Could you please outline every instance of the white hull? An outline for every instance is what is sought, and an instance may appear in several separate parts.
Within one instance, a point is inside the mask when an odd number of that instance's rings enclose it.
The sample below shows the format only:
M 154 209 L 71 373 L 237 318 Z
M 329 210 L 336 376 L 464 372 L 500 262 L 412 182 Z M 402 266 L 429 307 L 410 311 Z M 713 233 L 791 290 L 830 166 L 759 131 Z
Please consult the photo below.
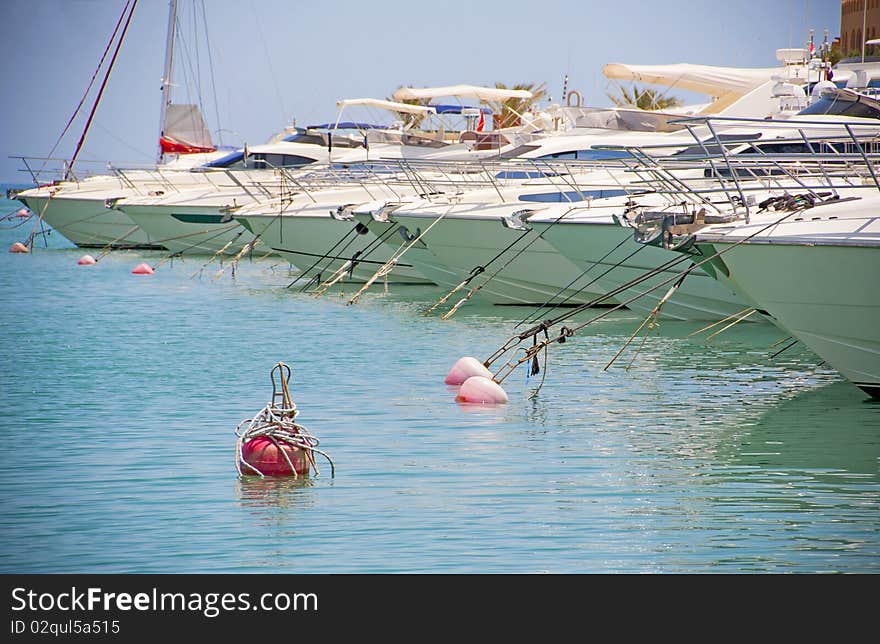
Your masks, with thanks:
M 534 224 L 539 230 L 544 230 L 544 238 L 562 254 L 587 272 L 584 284 L 595 279 L 594 288 L 603 293 L 610 292 L 673 259 L 680 258 L 679 254 L 652 246 L 643 246 L 632 240 L 633 231 L 610 222 L 595 221 L 574 223 L 563 220 L 554 225 Z M 744 310 L 749 306 L 741 297 L 700 269 L 694 269 L 660 310 L 661 317 L 680 320 L 719 320 Z M 639 297 L 626 305 L 630 309 L 647 314 L 654 309 L 671 285 L 649 290 L 683 271 L 690 265 L 685 261 L 635 286 L 625 289 L 615 297 L 619 302 Z
M 732 249 L 721 257 L 729 273 L 728 279 L 737 289 L 741 289 L 772 316 L 782 328 L 802 342 L 853 383 L 876 396 L 880 396 L 880 294 L 875 285 L 880 271 L 880 247 L 840 246 L 829 245 L 746 243 Z M 703 246 L 721 250 L 730 245 L 717 243 Z
M 458 278 L 457 283 L 467 277 L 477 266 L 485 266 L 485 271 L 470 282 L 469 288 L 486 283 L 478 292 L 481 297 L 495 304 L 534 305 L 567 299 L 566 304 L 574 305 L 589 302 L 600 294 L 594 289 L 577 290 L 581 283 L 576 282 L 572 288 L 562 289 L 579 275 L 581 270 L 542 239 L 534 241 L 538 233 L 532 232 L 491 263 L 487 263 L 517 238 L 523 235 L 523 231 L 504 227 L 499 217 L 484 216 L 464 217 L 451 217 L 447 215 L 427 232 L 422 239 L 428 250 Z M 446 208 L 441 206 L 436 214 L 413 214 L 396 211 L 391 213 L 390 219 L 406 226 L 411 235 L 427 229 Z M 497 275 L 486 281 L 497 270 Z
M 37 215 L 42 214 L 44 220 L 55 230 L 77 246 L 84 248 L 119 248 L 162 249 L 162 245 L 146 232 L 140 229 L 126 214 L 106 207 L 103 196 L 88 198 L 81 195 L 67 197 L 60 194 L 50 199 L 47 195 L 18 197 Z
M 238 222 L 224 214 L 215 206 L 186 206 L 126 204 L 122 203 L 118 207 L 154 239 L 158 240 L 165 247 L 174 254 L 199 255 L 213 255 L 219 253 L 229 256 L 234 256 L 253 239 L 253 235 L 243 228 Z
M 451 290 L 462 281 L 458 275 L 446 267 L 424 244 L 418 242 L 407 250 L 404 256 L 405 262 L 411 265 L 429 281 L 444 289 Z M 375 221 L 371 215 L 356 215 L 356 220 L 368 227 L 370 231 L 378 237 L 385 239 L 384 244 L 394 250 L 398 247 L 402 239 L 396 232 L 400 224 L 394 222 Z M 391 227 L 395 231 L 389 231 Z
M 300 270 L 309 273 L 303 276 L 308 279 L 319 273 L 325 279 L 360 252 L 362 256 L 344 282 L 366 282 L 391 257 L 392 249 L 378 242 L 372 231 L 362 235 L 351 232 L 356 223 L 349 221 L 340 221 L 317 212 L 313 214 L 286 214 L 278 216 L 263 214 L 235 215 L 236 219 L 253 234 L 259 235 L 264 245 L 272 250 Z M 425 284 L 430 282 L 403 258 L 403 262 L 397 264 L 388 277 L 388 282 L 397 283 Z M 345 236 L 346 242 L 338 243 Z M 329 208 L 321 208 L 325 213 Z

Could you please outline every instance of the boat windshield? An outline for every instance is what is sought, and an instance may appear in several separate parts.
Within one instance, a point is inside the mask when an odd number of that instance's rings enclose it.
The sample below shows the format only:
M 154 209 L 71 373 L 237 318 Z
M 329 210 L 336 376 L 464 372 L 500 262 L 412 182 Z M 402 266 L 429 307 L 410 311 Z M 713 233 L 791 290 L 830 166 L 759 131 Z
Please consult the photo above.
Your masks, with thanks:
M 584 149 L 579 150 L 573 150 L 547 154 L 537 157 L 539 160 L 608 160 L 630 158 L 630 153 L 624 150 Z
M 856 97 L 842 97 L 838 95 L 823 95 L 806 108 L 799 112 L 799 115 L 834 115 L 865 118 L 880 119 L 880 110 L 876 107 L 860 100 Z

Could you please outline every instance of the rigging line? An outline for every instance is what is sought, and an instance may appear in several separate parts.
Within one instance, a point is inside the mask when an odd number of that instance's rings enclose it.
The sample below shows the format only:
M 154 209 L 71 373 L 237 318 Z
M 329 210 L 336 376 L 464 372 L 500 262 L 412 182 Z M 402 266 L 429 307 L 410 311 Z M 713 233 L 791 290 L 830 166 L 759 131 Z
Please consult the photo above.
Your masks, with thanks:
M 768 224 L 756 231 L 736 241 L 729 246 L 693 264 L 685 271 L 676 274 L 629 299 L 574 327 L 562 329 L 560 335 L 554 338 L 545 340 L 526 350 L 526 357 L 521 359 L 514 364 L 509 361 L 493 375 L 496 382 L 502 382 L 518 365 L 532 357 L 536 351 L 551 343 L 562 343 L 581 329 L 606 317 L 616 311 L 660 288 L 667 285 L 709 262 L 743 244 L 760 234 L 780 224 L 791 216 L 808 209 L 801 207 L 794 209 L 784 216 Z M 487 366 L 527 338 L 536 334 L 561 320 L 567 319 L 579 311 L 574 311 L 569 314 L 561 316 L 555 320 L 550 320 L 517 336 L 513 336 L 483 363 Z M 626 290 L 621 286 L 598 299 L 603 300 L 615 295 L 617 291 Z M 657 273 L 655 269 L 640 277 L 640 281 L 644 281 Z M 498 376 L 506 369 L 507 373 L 498 380 Z M 690 255 L 684 255 L 681 259 L 690 260 Z
M 118 135 L 111 131 L 100 123 L 96 122 L 93 125 L 121 144 L 140 155 L 147 157 L 152 157 L 152 153 L 147 153 L 135 147 Z
M 745 308 L 718 321 L 712 323 L 702 328 L 687 335 L 686 338 L 689 338 L 720 325 L 734 318 L 745 314 L 754 309 L 750 306 Z
M 266 40 L 263 34 L 260 21 L 252 0 L 249 3 L 257 29 L 259 41 L 263 46 L 266 64 L 270 73 L 278 102 L 281 110 L 281 121 L 285 122 L 287 113 L 283 101 L 277 77 L 272 64 L 272 59 L 270 55 L 266 44 Z
M 196 91 L 196 97 L 200 112 L 202 112 L 201 97 L 198 78 L 196 73 L 192 66 L 192 55 L 187 41 L 184 36 L 184 31 L 181 24 L 179 16 L 177 16 L 175 22 L 175 30 L 184 62 L 182 68 L 184 79 L 183 86 L 186 92 L 186 99 L 188 103 L 193 104 L 192 88 L 195 87 Z M 190 124 L 194 130 L 196 124 L 194 115 L 190 115 Z M 193 46 L 197 51 L 197 42 Z
M 386 277 L 393 269 L 406 252 L 422 239 L 446 214 L 452 210 L 453 206 L 450 205 L 446 212 L 441 215 L 436 219 L 423 231 L 409 241 L 404 235 L 404 241 L 401 245 L 364 285 L 363 285 L 359 291 L 352 296 L 346 304 L 350 305 L 354 304 L 365 291 L 380 277 Z
M 710 340 L 726 330 L 743 321 L 752 315 L 757 312 L 757 309 L 753 309 L 742 316 L 737 318 L 719 330 L 706 337 L 706 341 L 709 342 Z
M 346 250 L 356 237 L 358 230 L 356 226 L 349 230 L 327 251 L 322 255 L 310 266 L 306 270 L 301 272 L 297 278 L 288 284 L 286 288 L 289 288 L 298 281 L 302 279 L 321 262 L 329 257 L 336 249 L 343 242 L 353 233 L 356 235 L 341 249 L 340 253 Z
M 215 273 L 211 280 L 212 283 L 218 280 L 225 272 L 228 268 L 232 268 L 232 275 L 234 280 L 236 266 L 244 255 L 251 253 L 251 259 L 253 259 L 252 251 L 260 240 L 260 236 L 257 235 L 247 242 L 231 261 L 227 263 L 227 266 L 223 267 Z M 267 256 L 273 252 L 270 250 L 264 257 Z
M 468 276 L 448 293 L 442 297 L 430 307 L 424 311 L 423 315 L 428 315 L 438 307 L 445 303 L 451 296 L 469 284 L 472 280 L 485 271 L 485 269 L 525 237 L 533 231 L 533 229 L 526 229 L 521 235 L 517 237 L 494 257 L 484 264 L 473 267 Z
M 123 20 L 131 0 L 126 0 L 125 4 L 110 38 L 101 57 L 100 61 L 93 74 L 82 97 L 79 102 L 70 118 L 52 148 L 42 166 L 36 174 L 37 177 L 42 173 L 48 163 L 48 159 L 52 157 L 61 141 L 68 131 L 83 105 L 95 81 L 100 70 L 103 66 L 107 55 L 115 39 Z
M 769 356 L 769 359 L 772 359 L 776 357 L 793 346 L 798 343 L 798 339 L 794 339 L 790 343 L 786 345 L 781 349 L 775 352 Z
M 690 259 L 687 254 L 680 257 L 673 257 L 654 269 L 652 269 L 598 297 L 573 309 L 569 312 L 544 321 L 537 325 L 518 334 L 513 335 L 483 363 L 488 367 L 493 362 L 528 338 L 533 336 L 548 328 L 608 299 L 654 276 Z M 623 305 L 618 305 L 606 312 L 607 313 L 620 309 Z M 643 296 L 655 289 L 653 288 L 639 295 Z M 672 279 L 676 279 L 681 275 L 677 272 Z
M 622 240 L 604 255 L 589 266 L 566 285 L 560 289 L 546 302 L 542 304 L 514 325 L 514 329 L 527 322 L 536 322 L 539 318 L 538 313 L 548 307 L 550 311 L 554 310 L 565 304 L 575 296 L 579 295 L 583 290 L 593 284 L 600 276 L 579 288 L 576 292 L 569 295 L 559 302 L 554 303 L 553 300 L 575 284 L 579 280 L 595 267 L 605 260 L 615 251 L 631 238 L 628 234 Z M 635 251 L 626 258 L 612 267 L 613 268 L 620 266 L 622 261 L 631 258 Z M 549 307 L 550 303 L 554 306 Z
M 201 0 L 202 19 L 205 35 L 205 39 L 207 50 L 212 91 L 217 129 L 218 141 L 218 145 L 222 147 L 223 143 L 221 122 L 217 96 L 217 92 L 210 38 L 209 35 L 204 0 Z
M 49 195 L 39 214 L 36 222 L 30 234 L 23 244 L 33 250 L 33 244 L 37 231 L 38 226 L 42 228 L 42 223 L 45 213 L 48 208 L 50 203 L 54 197 L 60 190 L 60 188 L 49 189 Z
M 135 232 L 139 229 L 139 225 L 134 225 L 133 227 L 127 230 L 121 235 L 105 244 L 101 251 L 94 260 L 99 261 L 105 257 L 113 248 L 116 243 L 124 239 Z
M 195 57 L 195 86 L 199 103 L 200 112 L 204 113 L 202 102 L 201 81 L 200 54 L 200 50 L 198 38 L 198 24 L 196 10 L 196 4 L 194 1 L 191 6 L 192 12 L 192 28 Z
M 602 371 L 607 371 L 631 343 L 646 324 L 651 331 L 662 307 L 671 297 L 684 281 L 693 268 L 693 264 L 667 292 L 653 309 L 649 313 L 645 319 L 614 356 L 604 367 Z M 641 349 L 641 345 L 631 360 L 630 366 Z M 648 334 L 646 333 L 641 344 L 643 346 Z
M 122 31 L 117 42 L 117 44 L 100 88 L 82 134 L 68 168 L 68 172 L 72 173 L 75 162 L 83 145 L 98 106 L 102 97 L 119 52 L 132 18 L 135 9 L 137 5 L 138 0 L 133 0 Z
M 315 297 L 319 297 L 325 293 L 331 287 L 342 279 L 343 279 L 346 273 L 352 273 L 357 264 L 365 260 L 370 254 L 384 243 L 396 229 L 391 227 L 380 236 L 377 236 L 373 241 L 360 251 L 356 251 L 352 258 L 344 261 L 325 282 L 321 283 L 313 293 Z
M 442 320 L 450 319 L 461 306 L 477 293 L 535 243 L 539 240 L 543 238 L 544 233 L 570 213 L 574 208 L 570 207 L 552 222 L 546 229 L 536 236 L 520 249 L 508 260 L 498 268 L 480 284 L 474 287 L 460 300 L 441 317 Z M 523 234 L 517 241 L 524 236 Z M 529 229 L 529 232 L 534 229 Z

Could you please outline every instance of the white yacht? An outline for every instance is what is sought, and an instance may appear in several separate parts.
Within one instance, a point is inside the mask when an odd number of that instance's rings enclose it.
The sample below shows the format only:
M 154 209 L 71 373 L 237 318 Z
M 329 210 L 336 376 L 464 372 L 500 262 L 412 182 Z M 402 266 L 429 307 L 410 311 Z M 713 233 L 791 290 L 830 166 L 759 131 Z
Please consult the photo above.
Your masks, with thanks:
M 875 397 L 880 398 L 880 295 L 874 285 L 880 269 L 880 187 L 871 192 L 841 193 L 844 198 L 827 201 L 799 212 L 775 225 L 786 213 L 770 211 L 751 217 L 749 223 L 707 226 L 696 234 L 695 241 L 705 254 L 727 251 L 712 262 L 712 271 L 768 314 L 777 325 L 807 346 L 850 381 Z
M 857 386 L 880 398 L 880 298 L 873 287 L 880 265 L 880 182 L 874 168 L 878 158 L 879 121 L 868 119 L 811 117 L 799 120 L 800 126 L 817 125 L 824 135 L 803 137 L 811 152 L 795 156 L 779 150 L 764 156 L 734 156 L 726 165 L 731 174 L 712 176 L 718 197 L 701 207 L 694 201 L 679 213 L 642 211 L 632 223 L 642 241 L 674 249 L 743 298 L 745 302 L 808 347 Z M 773 187 L 723 180 L 756 172 L 759 168 L 778 179 Z M 846 100 L 840 107 L 849 110 L 863 101 Z M 842 96 L 836 92 L 824 95 L 831 101 Z M 695 190 L 687 196 L 700 197 Z M 827 134 L 836 128 L 837 136 Z
M 380 153 L 367 139 L 371 157 L 368 162 L 352 165 L 340 174 L 338 161 L 328 168 L 320 168 L 295 176 L 297 187 L 289 198 L 239 207 L 231 214 L 253 233 L 262 235 L 262 241 L 301 269 L 306 269 L 314 258 L 330 252 L 334 242 L 352 229 L 351 209 L 359 204 L 378 200 L 397 201 L 435 190 L 429 186 L 448 181 L 444 171 L 456 175 L 473 172 L 469 162 L 477 163 L 477 173 L 483 159 L 498 155 L 498 151 L 515 147 L 509 138 L 469 129 L 460 132 L 447 128 L 430 128 L 419 122 L 419 129 L 394 129 L 371 132 L 383 145 Z M 369 261 L 362 259 L 349 278 L 367 280 L 393 251 L 383 247 L 373 234 L 367 230 L 352 247 L 352 251 L 361 254 L 369 250 L 372 256 Z M 461 85 L 448 88 L 428 88 L 418 91 L 441 97 L 451 90 L 457 98 L 477 99 L 532 96 L 526 90 L 507 90 Z M 393 103 L 412 109 L 424 109 L 425 115 L 454 114 L 470 117 L 466 127 L 479 128 L 478 115 L 484 114 L 482 107 L 438 105 L 417 106 Z M 425 173 L 419 170 L 426 164 L 441 164 L 451 162 L 443 170 Z M 402 264 L 393 274 L 415 273 Z M 427 278 L 420 274 L 416 281 L 426 282 Z M 335 258 L 344 263 L 349 257 Z M 325 205 L 314 207 L 316 201 Z
M 412 105 L 374 98 L 357 98 L 337 101 L 337 117 L 334 122 L 311 126 L 278 142 L 241 151 L 197 169 L 206 181 L 196 186 L 159 195 L 131 195 L 109 202 L 112 207 L 126 214 L 145 231 L 175 254 L 236 254 L 254 238 L 229 215 L 230 210 L 308 190 L 303 187 L 309 180 L 293 170 L 301 169 L 307 174 L 319 167 L 331 184 L 335 180 L 344 190 L 345 179 L 373 181 L 370 172 L 383 171 L 381 159 L 434 160 L 438 159 L 477 158 L 496 153 L 467 141 L 461 143 L 459 132 L 446 126 L 450 114 L 460 115 L 463 110 L 446 105 L 442 112 L 435 106 Z M 368 108 L 373 117 L 370 122 L 343 120 L 344 113 L 356 107 Z M 352 167 L 360 167 L 362 171 L 356 178 L 346 171 Z M 375 118 L 377 111 L 392 117 L 391 123 L 381 123 L 389 119 Z M 311 201 L 304 193 L 304 202 Z
M 524 143 L 501 156 L 522 158 L 521 164 L 498 170 L 493 182 L 481 190 L 469 190 L 464 180 L 449 190 L 372 210 L 381 214 L 371 225 L 364 211 L 358 215 L 360 223 L 374 227 L 403 226 L 412 234 L 421 234 L 418 251 L 414 245 L 407 260 L 443 286 L 458 284 L 478 270 L 486 274 L 473 278 L 475 285 L 485 281 L 478 294 L 496 304 L 542 304 L 551 299 L 573 305 L 591 301 L 608 290 L 609 279 L 593 280 L 603 267 L 585 275 L 585 268 L 613 247 L 596 240 L 603 248 L 594 255 L 563 254 L 549 242 L 545 229 L 564 237 L 573 227 L 553 227 L 554 223 L 590 209 L 590 222 L 602 211 L 611 236 L 622 237 L 624 233 L 613 223 L 613 208 L 622 207 L 629 195 L 646 191 L 635 174 L 621 172 L 619 166 L 602 167 L 602 162 L 631 157 L 625 146 L 665 145 L 669 154 L 698 147 L 692 133 L 674 121 L 683 115 L 632 109 L 578 109 L 565 112 L 575 126 L 569 131 Z M 715 95 L 715 102 L 682 113 L 709 113 L 721 108 L 725 114 L 779 115 L 780 69 L 744 70 L 688 65 L 678 66 L 625 66 L 631 74 L 666 84 L 684 83 Z M 721 317 L 744 307 L 736 296 L 707 280 L 708 288 L 718 299 L 717 306 L 696 307 L 687 317 Z M 696 127 L 693 132 L 705 138 L 711 134 L 706 127 Z M 619 64 L 605 68 L 621 74 Z M 790 65 L 806 75 L 805 66 Z M 618 151 L 605 148 L 617 143 Z M 787 97 L 791 91 L 787 86 L 782 95 Z M 530 237 L 523 232 L 534 230 Z
M 137 226 L 123 213 L 105 208 L 104 202 L 133 194 L 162 194 L 176 185 L 201 182 L 202 178 L 187 172 L 190 168 L 218 159 L 228 152 L 216 149 L 198 106 L 172 103 L 172 75 L 175 42 L 178 28 L 178 1 L 170 0 L 161 101 L 157 166 L 148 168 L 110 168 L 107 174 L 78 178 L 79 171 L 65 164 L 63 178 L 47 183 L 38 175 L 34 175 L 35 188 L 10 192 L 7 197 L 20 201 L 70 241 L 81 247 L 160 248 L 162 244 Z

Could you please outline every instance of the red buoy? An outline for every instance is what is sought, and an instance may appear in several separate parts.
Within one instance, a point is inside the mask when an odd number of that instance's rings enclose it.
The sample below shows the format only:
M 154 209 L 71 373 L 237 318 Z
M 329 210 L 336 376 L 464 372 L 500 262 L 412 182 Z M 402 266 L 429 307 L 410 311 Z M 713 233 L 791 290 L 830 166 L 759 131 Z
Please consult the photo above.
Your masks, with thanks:
M 94 265 L 98 262 L 93 256 L 86 254 L 77 261 L 78 265 Z
M 293 464 L 297 476 L 309 474 L 309 460 L 304 450 L 278 439 L 273 440 L 265 436 L 258 436 L 245 443 L 242 447 L 243 460 L 254 467 L 265 476 L 292 476 L 290 464 Z M 257 475 L 259 474 L 242 462 L 240 466 L 242 475 Z M 285 459 L 282 449 L 287 456 Z
M 146 263 L 141 263 L 132 270 L 132 274 L 139 275 L 150 275 L 154 274 L 155 270 L 151 266 Z
M 20 242 L 16 242 L 11 245 L 9 252 L 12 253 L 29 253 L 28 247 L 24 244 Z

